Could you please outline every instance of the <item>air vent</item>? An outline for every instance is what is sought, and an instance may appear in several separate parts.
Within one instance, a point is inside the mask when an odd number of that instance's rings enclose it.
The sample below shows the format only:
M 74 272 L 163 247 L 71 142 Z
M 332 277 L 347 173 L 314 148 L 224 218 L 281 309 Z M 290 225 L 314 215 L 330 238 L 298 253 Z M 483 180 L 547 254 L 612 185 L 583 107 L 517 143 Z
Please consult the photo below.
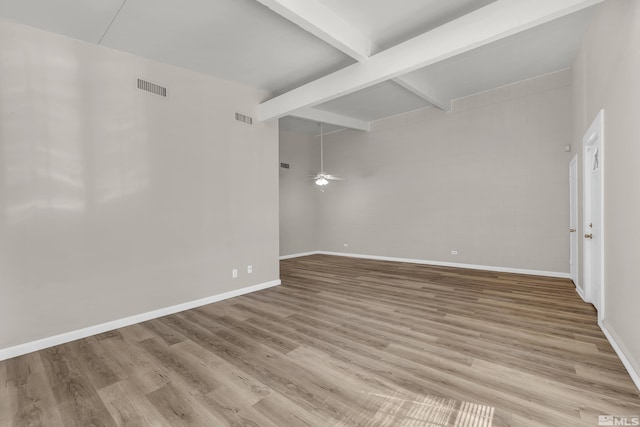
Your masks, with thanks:
M 138 89 L 140 89 L 160 96 L 165 97 L 167 96 L 167 89 L 161 86 L 138 78 L 137 83 Z
M 253 120 L 251 117 L 238 113 L 235 114 L 235 119 L 238 121 L 251 125 L 253 121 Z
M 280 165 L 281 168 L 288 169 L 290 168 L 290 164 L 281 162 Z

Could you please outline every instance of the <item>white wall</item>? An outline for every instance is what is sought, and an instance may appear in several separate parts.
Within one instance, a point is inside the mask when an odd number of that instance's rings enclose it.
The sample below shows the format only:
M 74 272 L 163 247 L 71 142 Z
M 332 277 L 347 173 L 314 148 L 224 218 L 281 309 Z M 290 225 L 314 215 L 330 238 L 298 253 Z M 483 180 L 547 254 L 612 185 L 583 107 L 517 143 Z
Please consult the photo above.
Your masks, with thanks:
M 129 316 L 278 279 L 278 224 L 277 123 L 248 125 L 233 120 L 235 111 L 255 116 L 255 107 L 265 95 L 257 90 L 23 26 L 0 22 L 0 349 Z M 166 99 L 136 89 L 138 76 L 168 87 Z M 231 268 L 239 268 L 240 278 L 231 280 Z M 253 275 L 246 274 L 246 265 L 253 264 Z
M 566 70 L 455 101 L 453 112 L 447 113 L 429 108 L 376 122 L 370 133 L 347 131 L 330 134 L 325 137 L 325 170 L 344 177 L 345 181 L 330 184 L 317 200 L 320 217 L 316 250 L 351 253 L 564 273 L 568 272 L 569 253 L 568 242 L 568 164 L 572 155 L 563 150 L 571 141 L 571 72 Z M 299 195 L 286 192 L 281 183 L 281 205 Z M 281 155 L 292 147 L 292 135 L 281 141 Z M 290 235 L 288 224 L 281 223 L 281 236 Z M 301 145 L 310 144 L 303 136 L 298 140 Z M 319 192 L 309 185 L 308 192 Z M 458 255 L 451 255 L 450 250 L 458 250 Z
M 640 214 L 640 194 L 637 189 L 640 178 L 640 60 L 640 3 L 636 0 L 611 0 L 602 4 L 598 9 L 583 41 L 583 46 L 573 66 L 574 90 L 574 144 L 581 144 L 582 137 L 599 111 L 604 108 L 604 172 L 605 194 L 604 207 L 605 265 L 604 326 L 631 365 L 636 377 L 636 384 L 640 384 L 640 324 L 638 315 L 640 300 L 640 284 L 636 268 L 640 259 L 640 228 L 636 225 Z

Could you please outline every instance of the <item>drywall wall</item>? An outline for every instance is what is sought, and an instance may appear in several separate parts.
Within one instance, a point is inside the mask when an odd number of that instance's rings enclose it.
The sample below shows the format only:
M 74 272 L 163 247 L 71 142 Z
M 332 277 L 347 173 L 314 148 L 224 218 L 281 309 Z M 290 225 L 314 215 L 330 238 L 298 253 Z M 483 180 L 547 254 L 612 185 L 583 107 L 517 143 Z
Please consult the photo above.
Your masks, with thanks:
M 631 364 L 636 376 L 640 374 L 640 330 L 638 326 L 638 306 L 640 302 L 640 287 L 636 268 L 640 255 L 640 230 L 635 224 L 640 215 L 640 194 L 637 189 L 640 181 L 640 169 L 637 164 L 640 156 L 640 69 L 640 3 L 635 0 L 616 0 L 606 2 L 599 6 L 583 41 L 583 45 L 573 67 L 574 83 L 574 144 L 581 144 L 583 135 L 600 110 L 604 108 L 604 236 L 605 242 L 604 289 L 604 316 L 603 325 Z
M 289 164 L 289 169 L 280 168 L 280 194 L 285 196 L 280 198 L 280 255 L 284 256 L 304 253 L 317 250 L 317 234 L 320 227 L 318 214 L 318 198 L 320 194 L 318 188 L 310 178 L 319 172 L 319 142 L 316 136 L 293 132 L 280 132 L 279 154 L 281 163 Z
M 349 130 L 326 135 L 325 140 L 325 171 L 344 177 L 345 181 L 330 184 L 317 200 L 320 217 L 317 250 L 564 273 L 568 272 L 569 251 L 568 242 L 568 164 L 573 153 L 564 152 L 564 145 L 571 143 L 571 72 L 566 70 L 455 101 L 453 111 L 447 114 L 433 107 L 375 122 L 370 133 Z M 281 198 L 288 199 L 291 194 L 281 193 Z M 288 234 L 284 222 L 282 235 Z
M 266 95 L 254 89 L 20 25 L 0 21 L 0 349 L 118 319 L 278 279 L 278 123 L 246 125 L 235 120 L 235 112 L 255 116 L 255 107 Z M 137 77 L 168 87 L 168 97 L 164 98 L 136 89 Z M 231 279 L 231 268 L 239 269 L 239 278 Z M 253 274 L 246 274 L 248 264 L 253 265 Z

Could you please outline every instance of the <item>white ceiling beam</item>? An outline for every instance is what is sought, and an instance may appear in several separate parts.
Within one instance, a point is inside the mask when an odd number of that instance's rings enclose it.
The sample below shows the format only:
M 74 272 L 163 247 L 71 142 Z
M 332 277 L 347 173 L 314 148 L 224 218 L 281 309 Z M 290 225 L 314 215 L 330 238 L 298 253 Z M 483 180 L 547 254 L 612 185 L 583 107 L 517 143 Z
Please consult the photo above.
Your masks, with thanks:
M 425 79 L 412 76 L 405 75 L 393 79 L 394 82 L 409 91 L 444 111 L 448 113 L 451 109 L 451 99 L 440 92 L 438 88 Z
M 370 40 L 357 31 L 340 16 L 316 0 L 256 0 L 262 4 L 322 40 L 351 57 L 361 62 L 370 56 L 371 48 Z
M 600 0 L 499 0 L 486 6 L 405 42 L 372 56 L 367 60 L 347 67 L 264 102 L 258 106 L 258 120 L 265 121 L 285 116 L 296 110 L 314 106 L 360 90 L 488 44 L 604 1 Z
M 337 14 L 316 0 L 308 0 L 301 2 L 294 0 L 256 0 L 285 18 L 314 35 L 321 40 L 360 62 L 368 59 L 373 48 L 373 42 L 363 35 L 356 31 L 352 25 L 345 21 Z M 399 76 L 393 80 L 402 87 L 443 110 L 448 111 L 451 100 L 440 100 L 433 94 L 427 91 L 427 84 L 419 84 L 413 79 L 406 82 L 404 76 Z
M 301 118 L 321 123 L 331 124 L 337 126 L 364 131 L 370 131 L 370 124 L 369 122 L 338 114 L 314 108 L 304 108 L 306 109 L 297 110 L 290 113 L 289 116 Z

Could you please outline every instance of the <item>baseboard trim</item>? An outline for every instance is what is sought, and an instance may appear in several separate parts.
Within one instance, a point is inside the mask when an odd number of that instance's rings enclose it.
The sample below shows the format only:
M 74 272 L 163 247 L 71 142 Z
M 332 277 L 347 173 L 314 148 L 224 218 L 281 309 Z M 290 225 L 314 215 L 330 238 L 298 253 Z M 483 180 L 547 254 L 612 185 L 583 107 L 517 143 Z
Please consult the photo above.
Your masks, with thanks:
M 284 260 L 288 259 L 301 257 L 318 254 L 320 252 L 316 251 L 311 251 L 309 252 L 299 253 L 287 255 L 280 256 L 279 258 L 280 260 Z
M 438 266 L 461 268 L 490 271 L 550 277 L 561 278 L 571 278 L 569 273 L 524 269 L 468 264 L 436 261 L 417 259 L 371 255 L 325 251 L 315 251 L 298 254 L 288 255 L 280 258 L 280 260 L 318 254 L 357 258 L 377 260 L 409 263 Z
M 588 303 L 589 302 L 586 298 L 586 296 L 583 289 L 576 285 L 575 284 L 575 289 L 577 293 L 581 298 L 583 301 Z
M 53 336 L 22 344 L 11 347 L 0 349 L 0 361 L 6 360 L 15 357 L 54 346 L 102 333 L 172 314 L 209 304 L 280 285 L 282 280 L 277 280 L 263 283 L 227 292 L 204 298 L 183 303 L 112 321 Z
M 618 356 L 627 370 L 631 378 L 635 385 L 640 392 L 640 372 L 635 369 L 634 365 L 633 365 L 623 349 L 623 346 L 619 345 L 617 338 L 617 335 L 608 329 L 603 321 L 599 319 L 598 324 L 611 345 Z

